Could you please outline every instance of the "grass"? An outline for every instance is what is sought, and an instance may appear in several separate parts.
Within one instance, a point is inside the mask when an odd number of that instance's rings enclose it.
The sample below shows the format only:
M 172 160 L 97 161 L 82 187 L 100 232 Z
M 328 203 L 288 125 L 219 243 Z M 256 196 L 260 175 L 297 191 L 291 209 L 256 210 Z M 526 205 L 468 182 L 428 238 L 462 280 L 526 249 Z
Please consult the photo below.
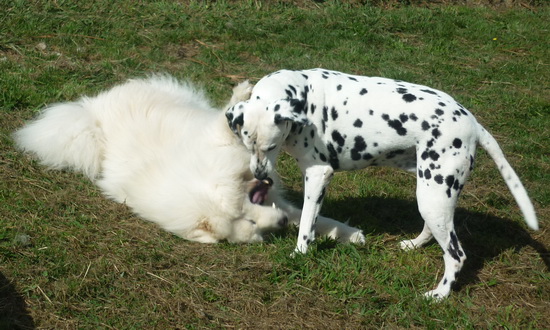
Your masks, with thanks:
M 402 2 L 328 1 L 323 3 L 304 1 L 89 1 L 0 1 L 0 177 L 0 328 L 380 328 L 418 327 L 427 328 L 546 328 L 550 320 L 549 192 L 550 162 L 548 150 L 550 101 L 548 97 L 550 53 L 548 45 L 550 8 L 541 2 L 509 2 L 513 7 L 481 5 L 406 5 Z M 78 174 L 48 171 L 15 150 L 9 134 L 49 103 L 74 99 L 83 94 L 93 94 L 128 78 L 160 71 L 197 82 L 221 106 L 229 96 L 232 84 L 244 79 L 256 79 L 281 68 L 309 68 L 317 66 L 359 74 L 385 76 L 429 85 L 449 92 L 475 113 L 480 122 L 494 134 L 529 192 L 539 215 L 541 231 L 527 231 L 516 205 L 490 159 L 480 150 L 476 169 L 461 198 L 455 224 L 469 259 L 450 298 L 440 304 L 428 303 L 420 295 L 434 286 L 443 271 L 440 248 L 434 244 L 413 252 L 400 251 L 396 242 L 419 233 L 423 224 L 415 205 L 413 176 L 392 169 L 376 168 L 337 174 L 327 194 L 323 214 L 360 226 L 368 236 L 366 246 L 349 246 L 321 238 L 308 255 L 294 259 L 288 257 L 295 244 L 296 229 L 272 235 L 265 244 L 211 246 L 187 242 L 135 217 L 126 207 L 104 199 L 96 187 Z M 301 178 L 292 159 L 283 155 L 278 164 L 291 200 L 301 204 Z

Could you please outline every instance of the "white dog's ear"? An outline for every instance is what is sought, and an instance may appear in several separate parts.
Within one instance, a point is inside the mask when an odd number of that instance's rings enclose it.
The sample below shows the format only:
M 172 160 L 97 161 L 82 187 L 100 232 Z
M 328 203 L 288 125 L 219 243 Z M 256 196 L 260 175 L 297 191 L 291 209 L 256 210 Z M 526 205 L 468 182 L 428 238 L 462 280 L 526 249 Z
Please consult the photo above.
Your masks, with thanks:
M 307 116 L 307 106 L 305 100 L 293 99 L 282 99 L 284 100 L 279 100 L 270 104 L 267 108 L 268 111 L 272 111 L 274 114 L 274 118 L 275 124 L 279 124 L 283 121 L 287 120 L 303 125 L 309 125 L 311 124 Z
M 228 109 L 225 114 L 228 122 L 229 127 L 231 128 L 234 133 L 238 135 L 240 134 L 240 130 L 244 122 L 244 112 L 243 112 L 246 102 L 239 102 L 233 106 Z

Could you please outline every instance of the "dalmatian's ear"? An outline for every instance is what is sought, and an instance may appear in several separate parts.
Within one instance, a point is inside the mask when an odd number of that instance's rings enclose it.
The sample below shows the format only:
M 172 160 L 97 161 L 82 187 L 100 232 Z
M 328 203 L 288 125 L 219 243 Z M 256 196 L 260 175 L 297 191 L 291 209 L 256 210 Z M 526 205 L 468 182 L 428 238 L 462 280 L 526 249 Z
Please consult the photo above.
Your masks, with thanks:
M 266 110 L 274 112 L 274 120 L 277 125 L 283 121 L 288 120 L 292 122 L 306 126 L 312 124 L 307 117 L 307 106 L 304 100 L 294 99 L 283 99 L 272 103 L 268 106 Z
M 233 106 L 228 109 L 225 114 L 228 122 L 229 126 L 236 135 L 240 135 L 240 130 L 244 122 L 244 109 L 247 102 L 239 102 Z

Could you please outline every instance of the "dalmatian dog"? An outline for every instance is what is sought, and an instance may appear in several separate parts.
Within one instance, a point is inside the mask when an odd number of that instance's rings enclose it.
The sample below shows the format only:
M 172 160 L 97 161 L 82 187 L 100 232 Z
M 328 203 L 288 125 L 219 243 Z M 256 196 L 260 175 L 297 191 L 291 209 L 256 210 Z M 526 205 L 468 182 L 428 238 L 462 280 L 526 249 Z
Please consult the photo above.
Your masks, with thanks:
M 533 206 L 520 180 L 506 159 L 496 140 L 479 124 L 471 113 L 449 95 L 433 88 L 392 79 L 352 75 L 318 68 L 299 71 L 281 70 L 262 78 L 253 89 L 249 100 L 240 102 L 227 110 L 226 115 L 230 127 L 241 139 L 251 154 L 250 169 L 258 180 L 265 179 L 273 171 L 278 153 L 283 149 L 296 159 L 304 177 L 304 201 L 295 253 L 305 253 L 314 239 L 316 221 L 325 195 L 325 191 L 335 171 L 353 170 L 373 166 L 393 166 L 416 173 L 417 181 L 416 193 L 419 212 L 425 222 L 423 230 L 415 239 L 401 241 L 401 248 L 407 250 L 421 247 L 434 237 L 443 250 L 445 272 L 437 287 L 424 295 L 437 300 L 447 297 L 466 258 L 454 229 L 453 217 L 457 199 L 473 167 L 477 144 L 481 145 L 493 159 L 517 202 L 529 227 L 536 230 L 538 223 Z

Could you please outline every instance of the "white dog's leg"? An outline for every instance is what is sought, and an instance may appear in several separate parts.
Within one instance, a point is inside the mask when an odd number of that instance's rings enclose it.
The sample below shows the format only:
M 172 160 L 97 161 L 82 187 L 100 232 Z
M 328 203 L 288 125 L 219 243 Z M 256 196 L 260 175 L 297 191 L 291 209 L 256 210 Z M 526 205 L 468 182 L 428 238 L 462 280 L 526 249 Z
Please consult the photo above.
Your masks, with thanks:
M 333 169 L 329 166 L 321 166 L 317 165 L 306 168 L 304 177 L 305 185 L 304 203 L 300 222 L 298 238 L 295 253 L 306 253 L 309 245 L 314 241 L 315 235 L 315 223 L 322 205 L 326 187 L 329 183 L 333 174 Z
M 344 243 L 365 244 L 365 237 L 363 233 L 360 229 L 353 227 L 339 221 L 330 218 L 319 216 L 318 217 L 315 227 L 318 236 L 326 236 Z
M 252 91 L 253 85 L 250 84 L 248 80 L 247 80 L 240 83 L 236 86 L 233 89 L 233 93 L 231 98 L 227 105 L 223 109 L 227 109 L 232 106 L 239 102 L 247 100 L 250 96 Z

